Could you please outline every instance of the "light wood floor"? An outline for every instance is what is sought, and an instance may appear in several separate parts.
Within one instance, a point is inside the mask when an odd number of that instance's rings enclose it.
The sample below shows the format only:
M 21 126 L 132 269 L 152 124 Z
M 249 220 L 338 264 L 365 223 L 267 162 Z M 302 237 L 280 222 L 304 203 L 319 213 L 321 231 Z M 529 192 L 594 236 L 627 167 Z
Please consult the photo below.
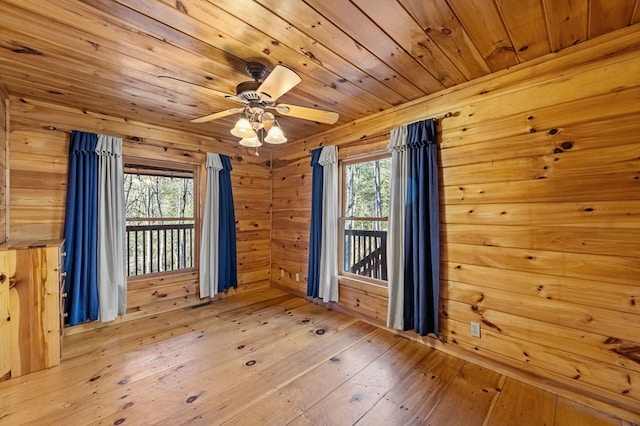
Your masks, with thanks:
M 62 366 L 0 383 L 0 424 L 121 425 L 198 423 L 202 424 L 263 425 L 267 424 L 362 425 L 622 425 L 626 423 L 570 401 L 400 337 L 390 332 L 273 289 L 263 289 L 222 299 L 204 307 L 173 312 L 67 337 L 64 343 L 64 357 Z

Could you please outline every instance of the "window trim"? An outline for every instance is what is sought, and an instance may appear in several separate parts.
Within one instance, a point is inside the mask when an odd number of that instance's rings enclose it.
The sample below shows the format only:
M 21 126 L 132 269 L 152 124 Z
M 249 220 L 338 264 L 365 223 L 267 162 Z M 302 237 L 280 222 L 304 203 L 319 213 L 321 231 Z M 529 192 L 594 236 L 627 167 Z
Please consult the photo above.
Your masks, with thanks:
M 345 188 L 346 174 L 346 166 L 350 165 L 378 160 L 378 159 L 391 158 L 391 152 L 384 150 L 377 150 L 377 151 L 354 155 L 348 157 L 339 161 L 339 177 L 338 181 L 340 190 L 338 207 L 339 211 L 338 218 L 338 278 L 339 282 L 345 280 L 356 284 L 361 283 L 387 288 L 388 282 L 379 279 L 361 276 L 344 270 L 343 264 L 344 262 L 344 221 L 349 220 L 386 221 L 388 224 L 388 217 L 359 217 L 345 216 L 346 194 Z
M 201 193 L 201 173 L 202 167 L 198 164 L 177 162 L 165 160 L 150 159 L 123 155 L 123 172 L 128 174 L 137 173 L 159 176 L 174 177 L 191 177 L 193 181 L 194 241 L 193 266 L 190 268 L 168 271 L 156 272 L 146 274 L 131 276 L 127 276 L 127 283 L 133 283 L 147 279 L 162 277 L 174 276 L 182 274 L 191 275 L 199 271 L 199 261 L 201 238 L 201 207 L 200 203 Z

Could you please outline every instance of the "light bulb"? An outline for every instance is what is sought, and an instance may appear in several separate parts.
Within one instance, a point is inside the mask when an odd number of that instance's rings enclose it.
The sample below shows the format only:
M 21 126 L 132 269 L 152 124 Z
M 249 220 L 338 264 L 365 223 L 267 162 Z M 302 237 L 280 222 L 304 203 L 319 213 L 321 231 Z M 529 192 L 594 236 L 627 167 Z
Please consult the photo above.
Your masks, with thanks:
M 253 128 L 251 124 L 247 118 L 241 117 L 235 125 L 233 129 L 230 130 L 231 134 L 237 137 L 244 138 L 250 138 L 256 136 Z
M 265 142 L 272 144 L 281 144 L 287 142 L 287 140 L 277 122 L 274 122 L 267 135 L 264 139 Z
M 260 147 L 262 144 L 254 133 L 254 137 L 245 138 L 241 139 L 239 143 L 240 145 L 248 147 Z

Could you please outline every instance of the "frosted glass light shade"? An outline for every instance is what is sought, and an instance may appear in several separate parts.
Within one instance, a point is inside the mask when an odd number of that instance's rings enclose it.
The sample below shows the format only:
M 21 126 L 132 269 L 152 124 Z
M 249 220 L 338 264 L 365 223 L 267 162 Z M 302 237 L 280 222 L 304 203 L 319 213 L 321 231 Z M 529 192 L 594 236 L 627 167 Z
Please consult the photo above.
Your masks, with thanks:
M 262 144 L 254 133 L 254 137 L 245 138 L 241 139 L 239 143 L 240 145 L 248 147 L 258 147 L 262 146 Z
M 266 142 L 272 144 L 281 144 L 287 142 L 287 138 L 286 138 L 283 133 L 277 122 L 273 124 L 264 140 Z
M 256 136 L 255 132 L 251 124 L 248 119 L 243 117 L 244 118 L 240 118 L 233 128 L 231 129 L 230 133 L 236 137 L 245 138 L 250 138 Z

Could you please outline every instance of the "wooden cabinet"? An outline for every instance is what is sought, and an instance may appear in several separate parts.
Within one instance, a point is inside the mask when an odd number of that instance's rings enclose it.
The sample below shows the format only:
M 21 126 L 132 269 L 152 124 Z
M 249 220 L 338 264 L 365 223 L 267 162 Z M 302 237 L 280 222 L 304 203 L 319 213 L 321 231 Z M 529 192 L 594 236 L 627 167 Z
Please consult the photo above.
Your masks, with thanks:
M 61 241 L 46 242 L 12 243 L 0 244 L 0 381 L 59 365 L 61 344 L 60 309 Z

